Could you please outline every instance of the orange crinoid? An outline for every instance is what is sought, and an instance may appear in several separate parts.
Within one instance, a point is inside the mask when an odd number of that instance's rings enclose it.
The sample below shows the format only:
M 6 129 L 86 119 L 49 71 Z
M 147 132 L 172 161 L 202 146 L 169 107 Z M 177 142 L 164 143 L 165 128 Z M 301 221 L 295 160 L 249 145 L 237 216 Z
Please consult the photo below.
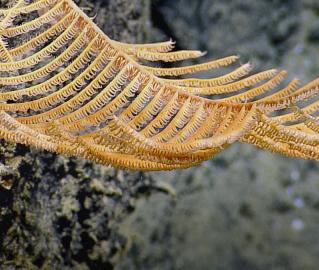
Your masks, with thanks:
M 291 156 L 313 159 L 319 159 L 319 124 L 313 115 L 319 107 L 319 102 L 314 102 L 299 110 L 294 103 L 318 95 L 318 79 L 299 89 L 296 79 L 267 97 L 264 93 L 277 87 L 286 75 L 286 71 L 269 70 L 249 76 L 250 64 L 245 64 L 222 76 L 206 79 L 193 78 L 173 79 L 178 76 L 230 65 L 238 59 L 237 55 L 200 64 L 174 68 L 162 68 L 145 65 L 146 61 L 159 61 L 174 62 L 203 56 L 201 51 L 172 51 L 174 45 L 172 41 L 150 44 L 127 44 L 109 39 L 72 0 L 43 0 L 31 1 L 17 0 L 10 8 L 0 10 L 0 86 L 0 138 L 64 154 L 84 157 L 93 161 L 118 167 L 139 170 L 165 170 L 190 167 L 210 158 L 235 141 L 247 142 L 265 149 Z M 19 25 L 15 23 L 16 18 L 31 13 L 33 18 Z M 276 116 L 269 116 L 272 112 L 292 107 L 293 111 Z M 208 97 L 227 93 L 227 97 L 212 99 Z M 12 45 L 17 38 L 21 36 L 19 45 Z

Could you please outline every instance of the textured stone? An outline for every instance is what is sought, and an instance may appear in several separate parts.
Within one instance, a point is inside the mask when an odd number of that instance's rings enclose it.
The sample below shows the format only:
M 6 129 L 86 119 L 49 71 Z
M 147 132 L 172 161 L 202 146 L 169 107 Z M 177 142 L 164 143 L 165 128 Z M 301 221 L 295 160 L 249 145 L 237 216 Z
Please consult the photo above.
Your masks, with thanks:
M 280 62 L 281 55 L 294 43 L 292 38 L 298 29 L 299 22 L 301 11 L 301 1 L 294 0 L 286 1 L 260 1 L 248 0 L 244 1 L 238 0 L 229 1 L 217 0 L 202 0 L 198 1 L 184 0 L 172 1 L 169 0 L 165 1 L 157 1 L 155 8 L 158 15 L 162 17 L 167 26 L 165 33 L 170 36 L 175 38 L 179 47 L 188 48 L 200 49 L 208 52 L 210 57 L 219 57 L 231 54 L 239 54 L 246 60 L 253 60 L 258 67 L 263 69 L 270 65 L 277 64 Z

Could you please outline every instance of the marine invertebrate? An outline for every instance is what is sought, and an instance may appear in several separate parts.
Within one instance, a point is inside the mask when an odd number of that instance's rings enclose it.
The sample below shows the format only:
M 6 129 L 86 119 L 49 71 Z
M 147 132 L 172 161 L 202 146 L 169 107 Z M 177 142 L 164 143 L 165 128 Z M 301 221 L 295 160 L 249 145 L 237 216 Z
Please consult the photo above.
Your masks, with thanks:
M 230 65 L 237 60 L 236 55 L 200 64 L 173 68 L 154 67 L 150 62 L 157 61 L 173 62 L 200 57 L 204 53 L 197 51 L 173 51 L 173 41 L 150 44 L 127 44 L 109 39 L 72 0 L 40 0 L 27 3 L 23 0 L 18 0 L 11 8 L 0 10 L 1 19 L 0 26 L 0 83 L 2 87 L 0 94 L 0 137 L 9 141 L 26 144 L 39 148 L 64 154 L 79 156 L 104 164 L 139 170 L 160 170 L 190 167 L 210 158 L 237 140 L 247 142 L 265 149 L 296 157 L 318 159 L 318 124 L 316 118 L 311 116 L 318 108 L 318 102 L 279 116 L 269 116 L 272 112 L 285 109 L 317 94 L 319 79 L 299 88 L 295 79 L 285 87 L 268 96 L 263 94 L 279 86 L 286 75 L 285 71 L 269 70 L 250 75 L 251 66 L 247 63 L 222 76 L 207 79 L 174 77 Z M 33 15 L 33 19 L 21 24 L 17 23 L 15 19 L 25 14 Z M 229 96 L 212 99 L 207 97 L 225 93 Z M 18 35 L 23 41 L 19 44 L 13 44 Z M 300 123 L 289 124 L 300 119 Z

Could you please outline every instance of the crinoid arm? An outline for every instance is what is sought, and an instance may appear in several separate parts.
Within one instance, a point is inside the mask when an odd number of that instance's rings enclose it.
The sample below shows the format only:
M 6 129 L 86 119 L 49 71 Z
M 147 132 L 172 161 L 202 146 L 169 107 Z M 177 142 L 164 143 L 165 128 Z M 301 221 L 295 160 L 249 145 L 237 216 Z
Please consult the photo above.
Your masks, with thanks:
M 299 89 L 296 79 L 282 87 L 282 82 L 286 76 L 286 72 L 272 69 L 249 75 L 252 67 L 249 63 L 235 67 L 230 72 L 210 78 L 197 78 L 195 74 L 202 71 L 219 70 L 235 65 L 238 59 L 236 55 L 192 65 L 181 65 L 167 68 L 160 63 L 191 60 L 204 56 L 204 52 L 193 50 L 175 51 L 173 40 L 158 43 L 138 44 L 128 44 L 112 40 L 71 0 L 44 0 L 30 1 L 18 0 L 9 8 L 0 10 L 0 138 L 10 141 L 62 154 L 82 157 L 106 165 L 136 170 L 167 170 L 191 167 L 211 158 L 236 141 L 248 142 L 265 149 L 296 157 L 318 159 L 319 123 L 314 114 L 319 107 L 317 102 L 294 112 L 278 116 L 269 116 L 272 112 L 293 106 L 296 102 L 317 96 L 319 81 L 316 80 Z M 18 23 L 17 17 L 32 14 L 27 22 Z M 284 123 L 301 118 L 301 122 L 292 126 Z

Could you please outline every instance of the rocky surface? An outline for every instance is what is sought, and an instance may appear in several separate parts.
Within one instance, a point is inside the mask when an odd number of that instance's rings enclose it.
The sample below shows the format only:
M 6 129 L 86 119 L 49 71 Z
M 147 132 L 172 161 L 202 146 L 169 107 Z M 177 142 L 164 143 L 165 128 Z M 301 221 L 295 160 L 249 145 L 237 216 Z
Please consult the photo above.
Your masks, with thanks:
M 151 187 L 152 181 L 140 173 L 128 173 L 111 168 L 94 165 L 83 160 L 71 159 L 48 153 L 39 153 L 21 146 L 13 147 L 7 146 L 1 149 L 1 161 L 9 167 L 15 162 L 19 163 L 13 173 L 2 178 L 6 181 L 10 181 L 13 185 L 10 189 L 1 188 L 0 211 L 0 241 L 1 252 L 0 259 L 1 269 L 112 269 L 119 256 L 126 249 L 127 239 L 118 232 L 118 224 L 123 216 L 127 215 L 135 209 L 136 200 L 139 195 L 146 194 Z M 11 164 L 7 163 L 11 158 L 7 154 L 10 150 L 15 152 Z

